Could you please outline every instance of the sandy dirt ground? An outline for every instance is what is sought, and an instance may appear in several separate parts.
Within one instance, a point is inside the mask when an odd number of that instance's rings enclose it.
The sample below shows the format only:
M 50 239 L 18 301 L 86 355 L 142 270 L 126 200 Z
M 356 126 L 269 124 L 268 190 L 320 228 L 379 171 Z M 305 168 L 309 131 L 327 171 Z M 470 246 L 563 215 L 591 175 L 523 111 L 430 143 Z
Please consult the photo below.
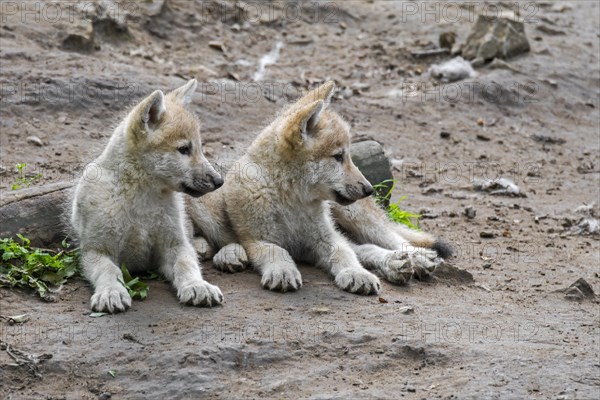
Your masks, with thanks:
M 78 177 L 84 165 L 98 155 L 129 106 L 153 90 L 174 88 L 194 76 L 201 82 L 192 107 L 202 121 L 205 150 L 211 161 L 239 155 L 277 110 L 308 87 L 333 78 L 339 89 L 332 106 L 352 124 L 353 134 L 382 142 L 393 165 L 398 184 L 394 197 L 407 196 L 402 207 L 426 214 L 420 226 L 452 242 L 457 253 L 449 262 L 472 273 L 475 282 L 414 282 L 402 287 L 384 283 L 380 297 L 360 297 L 340 291 L 322 271 L 302 266 L 304 285 L 299 292 L 282 294 L 261 290 L 259 276 L 251 271 L 231 275 L 218 272 L 207 262 L 204 266 L 206 279 L 222 288 L 226 300 L 222 307 L 206 309 L 181 306 L 167 283 L 153 280 L 147 300 L 135 302 L 127 313 L 97 318 L 89 317 L 90 284 L 75 278 L 62 289 L 57 303 L 45 303 L 26 292 L 0 289 L 0 315 L 31 314 L 31 320 L 20 326 L 0 321 L 0 340 L 36 359 L 50 357 L 33 368 L 15 365 L 4 348 L 0 353 L 0 399 L 145 399 L 149 398 L 410 399 L 591 399 L 600 397 L 600 316 L 597 296 L 572 302 L 560 291 L 581 278 L 600 291 L 599 234 L 577 232 L 578 207 L 599 201 L 600 141 L 600 7 L 596 1 L 496 3 L 495 7 L 517 8 L 523 20 L 532 51 L 507 61 L 510 67 L 480 67 L 475 78 L 446 85 L 437 84 L 426 74 L 430 65 L 449 59 L 450 55 L 416 58 L 410 54 L 436 47 L 440 32 L 455 31 L 458 43 L 465 40 L 478 12 L 492 12 L 491 3 L 478 2 L 475 8 L 440 2 L 348 1 L 294 3 L 171 1 L 166 9 L 156 0 L 115 4 L 104 12 L 124 19 L 127 29 L 98 19 L 94 2 L 51 3 L 31 1 L 1 2 L 0 45 L 0 147 L 2 192 L 7 193 L 18 176 L 14 165 L 24 163 L 34 186 Z M 499 196 L 472 190 L 472 178 L 510 178 L 527 197 Z M 476 211 L 472 219 L 463 214 L 469 205 Z

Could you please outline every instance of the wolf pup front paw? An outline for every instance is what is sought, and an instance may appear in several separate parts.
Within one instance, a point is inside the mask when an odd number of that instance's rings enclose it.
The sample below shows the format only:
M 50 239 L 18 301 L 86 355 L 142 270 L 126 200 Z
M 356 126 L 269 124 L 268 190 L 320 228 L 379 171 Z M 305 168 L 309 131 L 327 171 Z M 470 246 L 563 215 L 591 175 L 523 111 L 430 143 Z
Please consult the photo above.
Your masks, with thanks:
M 204 306 L 211 307 L 216 305 L 220 305 L 223 301 L 223 295 L 218 287 L 202 280 L 186 283 L 185 285 L 178 289 L 178 297 L 180 302 L 185 304 L 197 306 Z
M 268 267 L 262 274 L 261 284 L 266 289 L 283 292 L 298 290 L 302 285 L 302 280 L 300 272 L 295 266 L 289 265 L 275 265 L 277 266 Z
M 113 313 L 126 311 L 131 305 L 132 300 L 126 288 L 122 284 L 116 283 L 113 285 L 107 285 L 96 287 L 94 295 L 91 298 L 91 307 L 93 311 L 100 312 L 106 312 Z
M 336 285 L 340 288 L 351 293 L 365 295 L 371 295 L 376 294 L 380 291 L 381 287 L 379 280 L 376 276 L 367 270 L 356 268 L 347 268 L 338 273 L 335 278 Z

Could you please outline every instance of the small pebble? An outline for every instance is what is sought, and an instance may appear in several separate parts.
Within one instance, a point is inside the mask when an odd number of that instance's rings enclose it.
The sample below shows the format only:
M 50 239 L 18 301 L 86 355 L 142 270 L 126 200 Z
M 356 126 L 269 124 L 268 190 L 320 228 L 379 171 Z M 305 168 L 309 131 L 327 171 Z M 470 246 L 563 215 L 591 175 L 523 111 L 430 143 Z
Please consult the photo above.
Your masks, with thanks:
M 39 137 L 35 136 L 30 136 L 26 138 L 27 142 L 34 145 L 39 147 L 43 147 L 44 145 L 42 141 Z
M 468 205 L 464 210 L 464 215 L 469 219 L 474 219 L 476 215 L 476 211 L 472 205 Z

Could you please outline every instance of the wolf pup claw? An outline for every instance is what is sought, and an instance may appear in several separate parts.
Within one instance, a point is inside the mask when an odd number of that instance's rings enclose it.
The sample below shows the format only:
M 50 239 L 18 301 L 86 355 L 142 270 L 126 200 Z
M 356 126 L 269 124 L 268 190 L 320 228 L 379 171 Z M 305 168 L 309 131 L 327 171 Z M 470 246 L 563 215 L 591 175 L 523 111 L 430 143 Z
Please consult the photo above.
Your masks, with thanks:
M 132 272 L 155 268 L 174 285 L 180 302 L 200 306 L 212 306 L 222 303 L 223 296 L 219 288 L 206 282 L 202 277 L 195 250 L 189 239 L 189 228 L 185 225 L 183 193 L 197 197 L 214 190 L 223 184 L 222 178 L 208 162 L 202 152 L 198 121 L 185 107 L 191 100 L 197 85 L 195 80 L 165 95 L 159 89 L 140 102 L 117 127 L 103 153 L 87 167 L 73 194 L 71 209 L 71 225 L 81 247 L 83 275 L 95 286 L 90 305 L 94 311 L 123 312 L 131 305 L 131 298 L 124 286 L 120 266 L 124 264 Z

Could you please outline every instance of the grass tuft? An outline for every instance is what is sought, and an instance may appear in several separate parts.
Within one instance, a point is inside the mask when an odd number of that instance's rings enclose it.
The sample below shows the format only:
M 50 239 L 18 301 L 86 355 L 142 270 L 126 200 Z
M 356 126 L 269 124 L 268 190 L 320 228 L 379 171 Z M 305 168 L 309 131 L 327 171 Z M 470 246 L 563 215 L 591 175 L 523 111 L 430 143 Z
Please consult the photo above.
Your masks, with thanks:
M 79 257 L 79 249 L 70 249 L 66 239 L 61 243 L 62 249 L 57 251 L 30 247 L 30 240 L 22 235 L 17 234 L 19 241 L 15 241 L 11 238 L 0 238 L 0 287 L 5 287 L 27 289 L 33 289 L 44 301 L 55 301 L 53 293 L 71 277 L 78 273 Z M 132 277 L 126 266 L 122 264 L 121 269 L 124 280 L 120 282 L 128 291 L 132 298 L 143 300 L 148 296 L 149 286 L 140 280 L 140 277 Z M 151 272 L 144 275 L 143 278 L 148 280 L 161 279 L 159 275 Z
M 13 191 L 23 188 L 29 188 L 34 182 L 42 177 L 42 174 L 40 173 L 30 176 L 26 175 L 25 170 L 28 164 L 22 163 L 18 163 L 15 167 L 19 175 L 15 180 L 11 187 Z
M 128 270 L 124 264 L 121 267 L 124 280 L 120 282 L 128 291 L 132 299 L 138 299 L 143 300 L 148 296 L 149 288 L 147 284 L 141 281 L 139 277 L 133 278 Z
M 40 297 L 47 301 L 54 301 L 52 294 L 53 288 L 58 287 L 66 282 L 68 278 L 77 273 L 79 253 L 77 249 L 68 250 L 70 246 L 65 239 L 62 243 L 62 249 L 57 251 L 46 249 L 34 248 L 30 247 L 30 240 L 22 235 L 17 234 L 20 243 L 10 238 L 0 239 L 0 287 L 23 288 L 29 288 L 35 290 Z
M 386 208 L 386 212 L 389 219 L 393 221 L 410 227 L 411 229 L 420 230 L 419 225 L 420 214 L 416 214 L 400 209 L 400 203 L 408 197 L 402 196 L 394 203 L 391 202 L 391 196 L 397 182 L 396 180 L 387 180 L 373 186 L 377 193 L 381 193 L 387 189 L 387 184 L 391 182 L 393 186 L 384 194 L 378 194 L 375 198 L 376 203 L 382 207 L 387 201 L 389 204 Z

